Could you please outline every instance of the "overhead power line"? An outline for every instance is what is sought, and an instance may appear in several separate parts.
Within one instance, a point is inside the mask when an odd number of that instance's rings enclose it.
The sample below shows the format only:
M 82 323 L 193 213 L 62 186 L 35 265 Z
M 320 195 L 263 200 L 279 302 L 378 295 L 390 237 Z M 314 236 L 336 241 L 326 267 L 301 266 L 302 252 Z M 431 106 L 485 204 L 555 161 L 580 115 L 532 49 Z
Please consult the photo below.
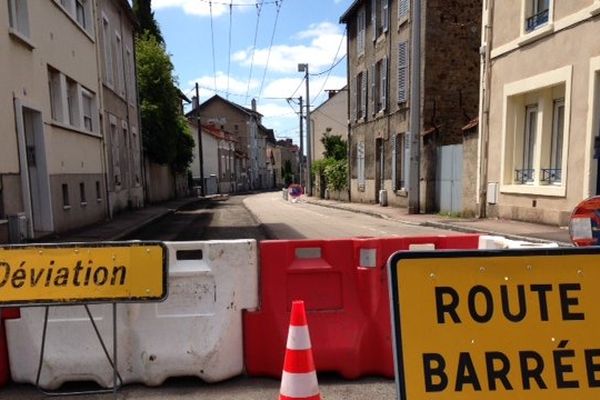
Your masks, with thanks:
M 343 44 L 346 37 L 347 30 L 345 30 L 343 34 L 339 44 L 331 66 L 326 70 L 312 76 L 317 76 L 321 75 L 325 72 L 327 74 L 325 79 L 320 89 L 314 98 L 313 103 L 315 103 L 317 98 L 319 97 L 325 88 L 331 72 L 345 57 L 345 55 L 336 61 L 337 58 L 341 50 Z
M 251 59 L 249 77 L 248 82 L 245 102 L 247 102 L 248 94 L 249 94 L 252 77 L 252 73 L 255 53 L 257 41 L 259 26 L 261 14 L 263 1 L 261 1 L 261 3 L 257 5 L 257 18 L 256 22 L 254 38 L 253 42 Z
M 258 94 L 258 99 L 260 99 L 262 92 L 270 60 L 271 52 L 274 41 L 278 20 L 280 13 L 281 7 L 283 3 L 283 0 L 275 3 L 277 4 L 276 15 L 270 42 L 268 50 L 267 58 Z
M 264 5 L 271 5 L 276 4 L 282 0 L 280 0 L 265 1 L 250 3 L 245 3 L 221 2 L 209 0 L 198 0 L 206 3 L 207 2 L 211 2 L 216 5 L 224 6 L 241 7 L 256 7 L 256 8 L 260 7 Z
M 212 1 L 209 1 L 210 17 L 211 40 L 212 46 L 212 54 L 213 68 L 214 90 L 216 91 L 217 87 L 216 66 L 215 48 L 214 39 L 213 15 L 212 10 Z

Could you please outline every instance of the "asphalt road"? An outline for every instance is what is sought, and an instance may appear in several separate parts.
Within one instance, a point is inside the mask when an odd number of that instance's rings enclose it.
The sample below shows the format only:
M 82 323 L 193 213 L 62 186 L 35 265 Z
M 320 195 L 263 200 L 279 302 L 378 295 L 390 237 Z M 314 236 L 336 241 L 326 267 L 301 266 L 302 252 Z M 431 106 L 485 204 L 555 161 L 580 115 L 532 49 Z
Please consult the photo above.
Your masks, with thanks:
M 283 200 L 279 191 L 245 196 L 233 196 L 228 198 L 197 202 L 130 235 L 127 239 L 177 241 L 190 240 L 215 240 L 253 238 L 257 240 L 274 239 L 330 238 L 360 236 L 406 236 L 452 234 L 456 233 L 432 228 L 414 226 L 345 211 L 326 208 L 301 202 L 291 203 Z M 207 384 L 196 378 L 183 378 L 171 379 L 158 388 L 150 388 L 139 385 L 128 385 L 119 391 L 117 398 L 142 400 L 151 399 L 257 400 L 277 399 L 279 391 L 279 380 L 239 377 L 228 381 L 216 384 Z M 355 381 L 346 381 L 334 376 L 319 376 L 320 389 L 325 400 L 343 400 L 366 399 L 389 400 L 396 399 L 395 383 L 391 380 L 376 378 L 368 378 Z M 42 399 L 46 397 L 30 385 L 11 385 L 0 389 L 0 399 Z M 110 399 L 113 395 L 96 395 L 98 396 L 54 397 L 58 399 Z

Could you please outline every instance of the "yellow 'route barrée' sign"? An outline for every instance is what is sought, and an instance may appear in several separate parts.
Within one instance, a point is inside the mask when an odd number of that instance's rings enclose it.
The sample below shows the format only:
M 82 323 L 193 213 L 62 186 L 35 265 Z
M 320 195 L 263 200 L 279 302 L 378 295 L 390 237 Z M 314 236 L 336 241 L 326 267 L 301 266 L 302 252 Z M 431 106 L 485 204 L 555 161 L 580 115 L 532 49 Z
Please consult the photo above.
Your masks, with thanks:
M 396 253 L 389 261 L 399 398 L 403 400 L 502 400 L 509 398 L 522 400 L 589 399 L 600 398 L 600 249 L 551 249 L 467 252 Z
M 167 296 L 166 250 L 161 243 L 125 242 L 94 244 L 18 246 L 0 248 L 0 304 L 24 304 L 33 303 L 56 304 L 60 303 L 162 300 Z

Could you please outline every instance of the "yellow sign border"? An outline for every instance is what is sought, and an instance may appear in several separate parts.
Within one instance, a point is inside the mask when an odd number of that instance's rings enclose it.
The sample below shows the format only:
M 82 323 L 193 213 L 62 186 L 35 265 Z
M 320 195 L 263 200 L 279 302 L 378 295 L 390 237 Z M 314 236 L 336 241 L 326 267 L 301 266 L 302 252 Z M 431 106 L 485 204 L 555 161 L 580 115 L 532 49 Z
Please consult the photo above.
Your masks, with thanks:
M 582 248 L 525 249 L 513 250 L 477 250 L 468 251 L 460 250 L 417 252 L 398 251 L 391 256 L 388 261 L 388 278 L 390 301 L 392 332 L 393 336 L 392 341 L 393 346 L 398 400 L 415 400 L 407 396 L 407 389 L 406 382 L 408 368 L 413 367 L 405 364 L 406 359 L 403 354 L 402 341 L 403 335 L 400 296 L 403 285 L 412 284 L 408 282 L 399 282 L 400 270 L 414 265 L 407 263 L 402 263 L 402 260 L 417 260 L 426 261 L 431 260 L 435 265 L 436 259 L 479 259 L 483 262 L 490 257 L 497 259 L 513 257 L 521 258 L 547 256 L 600 256 L 600 247 Z M 576 391 L 565 391 L 565 395 L 573 396 Z M 514 395 L 518 394 L 517 390 Z
M 19 245 L 5 246 L 0 247 L 0 263 L 4 269 L 1 278 L 4 286 L 13 284 L 4 293 L 0 287 L 0 307 L 7 306 L 46 305 L 94 303 L 137 302 L 164 301 L 168 294 L 168 249 L 164 243 L 157 241 L 133 241 L 129 242 L 101 242 Z M 131 279 L 132 283 L 126 283 L 125 276 L 128 272 L 125 265 L 120 265 L 118 255 L 129 257 L 135 252 L 148 255 L 154 267 L 158 262 L 155 249 L 160 249 L 160 273 L 155 266 L 152 274 L 141 274 L 137 269 Z M 94 267 L 92 258 L 87 262 L 93 266 L 82 265 L 80 261 L 74 261 L 78 257 L 84 259 L 86 252 L 92 254 L 94 249 L 99 250 L 103 258 L 111 257 L 114 261 L 111 276 L 109 268 L 102 266 Z M 16 252 L 21 252 L 28 256 L 36 255 L 36 263 L 28 268 L 25 261 L 11 267 L 7 260 L 14 259 Z M 49 271 L 55 262 L 50 259 L 59 257 L 67 259 L 72 262 L 67 266 L 54 265 L 54 271 Z M 124 287 L 115 289 L 111 288 L 105 290 L 99 286 L 118 286 L 120 281 Z M 26 294 L 14 294 L 17 289 L 23 288 Z M 16 269 L 23 269 L 22 273 L 17 276 Z M 98 292 L 97 296 L 93 296 L 93 290 Z M 106 255 L 112 250 L 113 256 Z M 44 267 L 36 269 L 40 263 Z M 101 269 L 102 274 L 96 274 Z M 139 282 L 141 276 L 144 282 Z M 96 282 L 96 288 L 91 284 Z

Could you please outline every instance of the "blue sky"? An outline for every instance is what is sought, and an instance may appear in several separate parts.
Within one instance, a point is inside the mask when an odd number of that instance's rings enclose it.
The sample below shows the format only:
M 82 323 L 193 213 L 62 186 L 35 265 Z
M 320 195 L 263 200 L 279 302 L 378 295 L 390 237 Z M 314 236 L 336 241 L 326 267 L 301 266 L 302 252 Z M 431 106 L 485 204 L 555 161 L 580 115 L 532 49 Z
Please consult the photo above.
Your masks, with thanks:
M 278 138 L 290 137 L 298 144 L 298 116 L 284 98 L 305 96 L 305 84 L 300 85 L 304 73 L 297 71 L 297 63 L 309 63 L 310 73 L 318 73 L 326 70 L 346 54 L 345 26 L 338 23 L 340 17 L 353 0 L 195 0 L 153 0 L 152 5 L 174 65 L 182 91 L 190 96 L 195 82 L 200 84 L 200 100 L 204 101 L 215 93 L 215 85 L 218 94 L 242 105 L 249 106 L 252 98 L 257 98 L 258 109 L 264 116 L 263 125 L 274 129 Z M 311 109 L 326 100 L 326 89 L 341 89 L 346 83 L 346 59 L 330 72 L 310 78 Z M 231 49 L 229 43 L 231 25 Z M 212 9 L 212 31 L 211 26 L 211 5 Z M 214 35 L 214 49 L 211 43 Z

